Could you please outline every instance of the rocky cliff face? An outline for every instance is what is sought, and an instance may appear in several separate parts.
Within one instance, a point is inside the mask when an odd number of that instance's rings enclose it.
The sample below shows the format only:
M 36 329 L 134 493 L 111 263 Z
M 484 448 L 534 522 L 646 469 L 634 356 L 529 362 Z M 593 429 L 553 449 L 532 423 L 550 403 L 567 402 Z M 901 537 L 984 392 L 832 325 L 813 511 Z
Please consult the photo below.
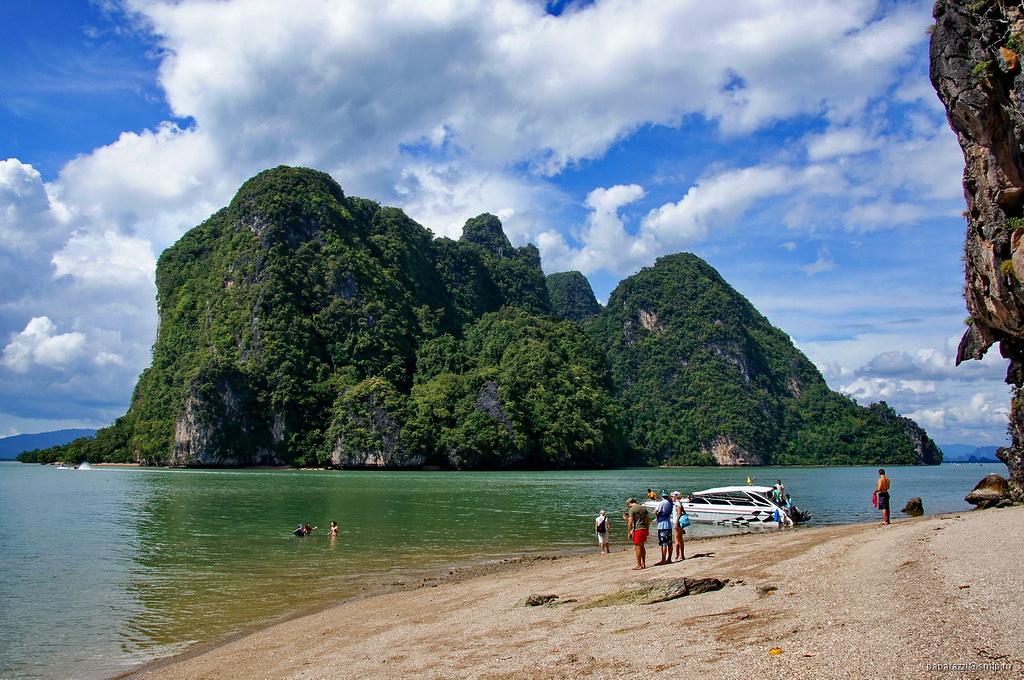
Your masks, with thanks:
M 728 437 L 720 436 L 703 446 L 702 452 L 713 457 L 715 464 L 719 466 L 760 466 L 766 463 L 764 455 L 744 450 Z
M 280 465 L 284 463 L 264 442 L 280 443 L 280 434 L 274 432 L 274 427 L 267 428 L 261 417 L 263 410 L 256 400 L 244 377 L 233 371 L 213 371 L 206 369 L 188 387 L 180 413 L 175 421 L 174 436 L 169 464 L 175 466 L 229 467 L 269 465 Z
M 965 297 L 970 318 L 958 351 L 957 362 L 981 358 L 995 342 L 1009 363 L 1006 380 L 1013 388 L 1010 422 L 1011 446 L 996 453 L 1009 468 L 1011 495 L 1019 502 L 1024 502 L 1024 407 L 1021 387 L 1024 382 L 1024 184 L 1024 81 L 1020 61 L 1024 54 L 1024 10 L 1019 3 L 1002 0 L 939 0 L 933 9 L 936 22 L 932 32 L 930 62 L 931 79 L 965 155 L 964 190 L 967 203 L 967 231 L 965 243 Z

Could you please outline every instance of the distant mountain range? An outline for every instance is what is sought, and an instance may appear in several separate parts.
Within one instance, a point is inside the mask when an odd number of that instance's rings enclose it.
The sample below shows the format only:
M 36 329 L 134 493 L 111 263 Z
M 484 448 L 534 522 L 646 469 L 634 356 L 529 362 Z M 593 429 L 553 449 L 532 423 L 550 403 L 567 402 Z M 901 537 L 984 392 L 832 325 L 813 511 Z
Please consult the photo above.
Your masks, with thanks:
M 82 437 L 93 437 L 97 430 L 91 429 L 65 429 L 54 431 L 32 434 L 21 434 L 0 438 L 0 460 L 14 460 L 18 454 L 35 449 L 42 449 L 67 443 Z
M 943 444 L 939 446 L 943 453 L 943 462 L 949 463 L 960 462 L 968 462 L 993 463 L 1000 462 L 996 457 L 997 446 L 977 446 L 969 444 Z

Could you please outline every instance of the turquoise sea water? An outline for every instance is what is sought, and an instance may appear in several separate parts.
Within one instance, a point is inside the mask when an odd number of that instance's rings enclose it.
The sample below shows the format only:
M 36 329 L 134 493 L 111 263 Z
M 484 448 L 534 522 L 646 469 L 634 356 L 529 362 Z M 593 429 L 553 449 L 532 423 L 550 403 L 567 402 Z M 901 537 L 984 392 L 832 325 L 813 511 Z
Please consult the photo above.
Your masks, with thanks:
M 73 472 L 49 466 L 0 463 L 0 678 L 51 677 L 109 677 L 140 662 L 182 650 L 192 643 L 213 640 L 287 614 L 389 585 L 416 580 L 448 565 L 538 551 L 582 549 L 593 545 L 592 520 L 598 510 L 607 509 L 613 518 L 613 543 L 624 544 L 624 527 L 618 519 L 627 495 L 641 496 L 647 488 L 687 491 L 744 482 L 748 474 L 766 485 L 780 477 L 801 506 L 814 514 L 812 525 L 869 521 L 878 516 L 869 503 L 877 468 L 688 468 L 597 471 L 483 473 L 260 470 L 216 471 L 123 468 Z M 970 509 L 961 499 L 985 473 L 1007 474 L 1004 465 L 889 467 L 895 511 L 911 496 L 921 496 L 927 513 Z M 315 524 L 321 529 L 310 538 L 299 539 L 289 533 L 299 521 Z M 342 536 L 334 542 L 325 535 L 331 518 L 339 521 Z M 696 524 L 687 531 L 691 537 L 726 531 Z

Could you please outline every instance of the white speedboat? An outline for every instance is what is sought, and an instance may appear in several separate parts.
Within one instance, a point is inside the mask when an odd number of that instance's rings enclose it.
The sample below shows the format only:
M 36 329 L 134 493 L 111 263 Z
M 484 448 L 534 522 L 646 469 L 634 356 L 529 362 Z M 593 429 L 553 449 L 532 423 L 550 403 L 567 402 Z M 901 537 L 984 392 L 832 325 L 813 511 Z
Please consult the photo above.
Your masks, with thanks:
M 713 488 L 693 493 L 683 499 L 683 506 L 692 521 L 737 526 L 790 526 L 807 521 L 811 515 L 794 506 L 787 510 L 771 500 L 772 487 L 746 485 Z

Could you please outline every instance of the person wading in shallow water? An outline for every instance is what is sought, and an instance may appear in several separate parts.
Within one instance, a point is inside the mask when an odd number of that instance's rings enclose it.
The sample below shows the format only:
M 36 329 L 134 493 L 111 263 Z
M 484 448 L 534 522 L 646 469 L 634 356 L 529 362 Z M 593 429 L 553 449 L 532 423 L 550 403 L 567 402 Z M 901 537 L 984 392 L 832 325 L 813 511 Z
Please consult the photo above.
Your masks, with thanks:
M 876 489 L 878 504 L 878 508 L 882 513 L 882 525 L 890 525 L 890 498 L 889 491 L 891 483 L 889 478 L 885 474 L 884 469 L 879 469 L 879 477 L 876 485 Z
M 627 523 L 629 535 L 635 547 L 636 563 L 634 570 L 640 570 L 646 568 L 646 549 L 645 545 L 648 535 L 651 518 L 646 507 L 637 503 L 634 498 L 627 498 Z

